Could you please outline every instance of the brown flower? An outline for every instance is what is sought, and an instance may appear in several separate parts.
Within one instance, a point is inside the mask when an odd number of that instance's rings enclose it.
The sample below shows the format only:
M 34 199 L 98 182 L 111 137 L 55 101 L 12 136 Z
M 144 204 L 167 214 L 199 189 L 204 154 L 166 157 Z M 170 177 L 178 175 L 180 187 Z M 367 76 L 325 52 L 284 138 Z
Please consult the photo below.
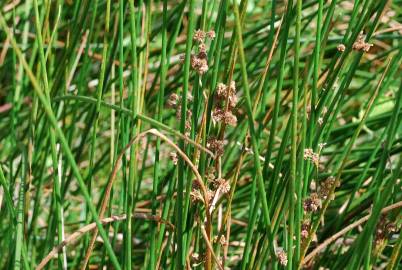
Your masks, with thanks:
M 238 99 L 236 95 L 236 91 L 235 82 L 233 81 L 232 80 L 229 86 L 227 86 L 223 83 L 219 83 L 216 90 L 217 95 L 219 99 L 224 100 L 228 99 L 230 108 L 234 108 L 237 105 Z
M 313 193 L 309 196 L 311 197 L 306 198 L 303 203 L 303 207 L 306 212 L 317 212 L 317 211 L 320 207 L 321 206 L 321 202 L 319 197 L 317 193 Z
M 209 167 L 207 170 L 206 174 L 206 178 L 208 181 L 209 182 L 214 182 L 215 178 L 216 180 L 215 173 L 215 168 L 213 167 Z
M 179 104 L 180 102 L 180 98 L 176 93 L 172 93 L 169 97 L 167 103 L 168 107 L 173 108 Z
M 208 66 L 207 59 L 205 58 L 200 58 L 197 56 L 192 54 L 191 56 L 191 60 L 190 61 L 192 69 L 193 69 L 200 75 L 202 75 L 208 71 Z
M 311 226 L 309 221 L 307 220 L 305 220 L 301 225 L 301 238 L 303 239 L 307 239 L 307 238 L 309 234 L 310 228 Z
M 288 262 L 287 253 L 282 249 L 278 251 L 277 251 L 276 255 L 280 264 L 283 266 L 286 266 Z
M 215 35 L 216 35 L 214 30 L 211 30 L 206 33 L 207 38 L 211 39 L 212 41 L 215 37 Z
M 364 35 L 360 34 L 358 38 L 354 43 L 352 47 L 353 50 L 360 51 L 368 52 L 373 45 L 374 44 L 366 43 L 364 40 Z
M 397 227 L 395 223 L 388 220 L 386 216 L 381 214 L 380 219 L 376 227 L 375 236 L 375 241 L 378 246 L 380 244 L 389 238 L 393 233 L 397 232 Z
M 203 198 L 199 190 L 197 189 L 193 189 L 190 193 L 190 198 L 193 203 L 198 202 L 198 201 L 203 202 Z
M 341 52 L 344 52 L 346 48 L 344 44 L 340 44 L 337 46 L 337 50 Z
M 332 176 L 330 176 L 324 181 L 320 183 L 319 194 L 320 198 L 325 200 L 330 194 L 333 187 L 339 187 L 340 183 Z M 333 194 L 332 197 L 330 198 L 332 201 Z
M 224 142 L 221 140 L 219 140 L 214 137 L 210 137 L 207 141 L 207 147 L 218 157 L 223 155 L 224 153 Z
M 226 85 L 222 83 L 218 83 L 216 90 L 216 92 L 218 96 L 218 97 L 222 98 L 220 97 L 225 97 L 226 95 L 226 91 L 227 87 Z
M 197 30 L 196 30 L 193 36 L 193 40 L 197 41 L 198 42 L 203 42 L 205 38 L 206 34 L 205 32 L 200 29 L 199 29 Z
M 230 111 L 226 111 L 228 112 L 225 112 L 224 116 L 224 120 L 225 124 L 232 126 L 236 126 L 237 124 L 237 117 Z
M 219 122 L 222 121 L 222 120 L 224 116 L 224 110 L 219 108 L 215 108 L 212 112 L 212 118 L 215 122 Z
M 304 158 L 305 160 L 309 160 L 311 161 L 318 167 L 320 162 L 320 158 L 318 153 L 314 153 L 313 150 L 314 149 L 308 148 L 306 149 L 304 149 Z
M 225 193 L 229 193 L 230 189 L 230 185 L 229 182 L 222 178 L 220 178 L 216 180 L 216 184 L 222 193 L 227 194 Z

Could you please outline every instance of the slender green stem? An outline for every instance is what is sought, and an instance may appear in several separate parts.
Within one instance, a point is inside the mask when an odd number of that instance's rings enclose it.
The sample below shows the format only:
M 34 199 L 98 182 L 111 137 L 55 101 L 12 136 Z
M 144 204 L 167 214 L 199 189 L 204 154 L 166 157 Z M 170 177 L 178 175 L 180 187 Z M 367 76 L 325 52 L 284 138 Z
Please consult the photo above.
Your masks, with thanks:
M 294 223 L 300 224 L 300 220 L 295 220 L 295 202 L 294 198 L 295 194 L 295 189 L 296 181 L 300 181 L 297 171 L 297 148 L 298 126 L 298 107 L 299 85 L 299 76 L 300 42 L 301 20 L 301 0 L 297 0 L 296 9 L 296 18 L 295 49 L 294 67 L 293 76 L 293 96 L 291 117 L 292 119 L 291 142 L 291 173 L 289 184 L 289 193 L 288 197 L 289 201 L 289 216 L 288 251 L 288 269 L 293 269 L 293 261 L 294 255 L 293 244 L 293 240 L 295 232 L 294 227 Z M 300 232 L 296 231 L 297 235 Z

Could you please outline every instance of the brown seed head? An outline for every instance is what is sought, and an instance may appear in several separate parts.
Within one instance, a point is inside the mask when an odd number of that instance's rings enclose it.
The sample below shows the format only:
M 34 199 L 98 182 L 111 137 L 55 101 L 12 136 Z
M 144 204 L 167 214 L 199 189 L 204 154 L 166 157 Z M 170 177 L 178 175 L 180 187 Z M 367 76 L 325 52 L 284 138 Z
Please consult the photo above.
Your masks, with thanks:
M 301 238 L 303 239 L 307 239 L 307 238 L 309 234 L 310 228 L 311 226 L 309 221 L 307 220 L 305 220 L 301 225 Z
M 346 48 L 344 44 L 340 44 L 337 46 L 337 50 L 341 52 L 344 52 Z
M 215 35 L 216 35 L 214 30 L 211 30 L 206 33 L 207 38 L 211 39 L 212 41 L 215 37 Z
M 333 187 L 339 187 L 340 183 L 332 176 L 330 176 L 324 181 L 320 183 L 319 194 L 319 196 L 320 198 L 325 200 L 330 194 Z M 332 197 L 331 199 L 333 199 Z
M 222 193 L 227 194 L 225 193 L 229 193 L 230 189 L 230 185 L 229 182 L 222 178 L 220 178 L 216 180 L 216 183 L 220 189 Z
M 219 140 L 214 137 L 210 137 L 207 141 L 207 147 L 218 157 L 223 155 L 224 153 L 224 142 L 221 140 Z
M 224 116 L 224 120 L 225 124 L 232 126 L 236 126 L 237 124 L 237 117 L 230 111 L 226 111 L 228 112 L 225 112 Z
M 173 108 L 180 103 L 180 98 L 176 93 L 172 93 L 169 97 L 167 103 L 168 107 Z
M 206 33 L 200 29 L 199 29 L 197 30 L 196 30 L 193 36 L 193 40 L 194 40 L 201 43 L 202 41 L 203 43 L 206 35 Z
M 313 193 L 309 196 L 311 197 L 306 198 L 303 203 L 303 207 L 306 212 L 317 212 L 321 205 L 321 202 L 319 197 L 317 193 Z
M 286 266 L 288 262 L 287 253 L 283 250 L 278 250 L 276 254 L 279 262 L 282 266 Z
M 373 45 L 374 44 L 366 43 L 364 40 L 364 35 L 360 34 L 356 42 L 355 41 L 352 47 L 353 50 L 360 51 L 368 52 Z

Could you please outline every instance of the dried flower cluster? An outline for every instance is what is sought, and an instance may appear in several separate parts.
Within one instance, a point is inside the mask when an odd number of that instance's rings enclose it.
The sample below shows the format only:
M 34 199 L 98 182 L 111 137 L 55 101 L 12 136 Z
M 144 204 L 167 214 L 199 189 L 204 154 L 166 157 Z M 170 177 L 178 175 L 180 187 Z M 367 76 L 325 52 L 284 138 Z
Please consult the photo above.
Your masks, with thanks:
M 180 105 L 181 99 L 181 97 L 175 93 L 172 93 L 169 97 L 167 102 L 167 106 L 170 108 L 174 108 Z
M 222 178 L 218 178 L 214 183 L 216 189 L 220 189 L 220 191 L 224 194 L 230 193 L 229 192 L 230 190 L 230 186 L 229 182 Z
M 319 194 L 320 198 L 324 200 L 328 198 L 333 187 L 339 187 L 340 183 L 332 176 L 331 176 L 324 181 L 320 183 L 319 192 Z M 330 200 L 333 200 L 334 198 L 334 194 L 332 194 Z
M 209 137 L 207 141 L 207 147 L 214 153 L 216 157 L 222 156 L 224 153 L 224 141 L 216 139 L 215 137 Z
M 303 239 L 307 239 L 307 238 L 309 234 L 310 228 L 311 230 L 311 225 L 309 220 L 305 220 L 301 225 L 301 238 Z
M 227 125 L 236 126 L 237 124 L 237 117 L 230 111 L 225 111 L 225 109 L 217 108 L 216 107 L 212 113 L 212 119 L 216 122 L 222 122 L 226 124 Z
M 382 215 L 376 227 L 375 236 L 375 242 L 377 245 L 386 240 L 394 233 L 397 232 L 397 225 L 396 227 L 395 223 L 391 222 L 383 215 Z
M 364 41 L 365 37 L 364 35 L 360 34 L 356 41 L 353 45 L 352 48 L 354 50 L 359 51 L 368 52 L 373 45 L 374 44 L 368 43 L 367 43 Z
M 236 107 L 238 100 L 237 96 L 236 95 L 236 88 L 234 80 L 233 82 L 232 80 L 229 86 L 227 86 L 223 83 L 219 83 L 216 90 L 216 93 L 219 100 L 226 100 L 227 98 L 228 102 L 229 108 L 233 108 Z
M 193 69 L 200 75 L 202 75 L 208 71 L 208 64 L 206 56 L 205 54 L 205 57 L 201 57 L 201 53 L 200 53 L 197 55 L 192 54 L 191 56 L 191 60 L 190 61 L 192 69 Z
M 194 41 L 199 42 L 201 43 L 202 41 L 203 43 L 206 36 L 206 33 L 200 29 L 199 29 L 195 31 L 193 38 Z
M 214 39 L 216 35 L 214 30 L 211 30 L 206 33 L 207 38 L 211 39 L 212 41 Z
M 219 242 L 220 245 L 223 246 L 227 244 L 227 243 L 226 239 L 224 235 L 219 236 L 221 237 L 215 236 L 214 238 L 214 242 L 217 243 Z
M 215 175 L 215 168 L 213 167 L 209 167 L 206 171 L 206 178 L 209 184 L 209 186 L 207 190 L 207 197 L 208 203 L 210 203 L 214 204 L 218 198 L 220 194 L 227 194 L 229 193 L 231 188 L 230 185 L 229 181 L 223 178 L 219 177 L 217 178 Z M 199 190 L 199 186 L 193 183 L 192 190 L 190 193 L 192 203 L 193 202 L 194 203 L 198 201 L 203 202 L 204 200 Z
M 199 43 L 198 48 L 198 53 L 196 54 L 191 54 L 190 62 L 191 64 L 192 69 L 196 71 L 199 75 L 203 75 L 207 72 L 209 67 L 208 66 L 207 51 L 205 43 L 205 39 L 207 38 L 212 40 L 215 36 L 215 32 L 212 30 L 206 33 L 200 29 L 196 30 L 193 36 L 193 40 Z
M 236 95 L 236 88 L 235 83 L 236 82 L 232 81 L 229 86 L 222 83 L 219 83 L 216 90 L 217 101 L 217 107 L 213 110 L 212 115 L 212 119 L 216 122 L 222 122 L 227 125 L 236 126 L 237 124 L 237 117 L 233 113 L 233 108 L 237 105 L 238 99 Z M 226 111 L 224 104 L 225 101 L 227 101 L 228 108 Z
M 213 199 L 220 184 L 224 185 L 224 179 L 217 179 L 215 175 L 215 168 L 213 167 L 209 167 L 206 171 L 206 178 L 209 184 L 211 185 L 212 189 L 208 188 L 207 191 L 207 198 L 209 204 Z M 204 198 L 201 193 L 200 191 L 200 187 L 196 181 L 193 181 L 192 190 L 190 193 L 190 196 L 192 203 L 200 202 L 204 202 Z M 221 189 L 222 191 L 222 186 Z
M 328 199 L 328 198 L 328 196 L 332 196 L 329 199 L 333 201 L 334 195 L 335 194 L 331 194 L 331 190 L 335 187 L 338 187 L 341 183 L 334 178 L 335 177 L 329 176 L 325 181 L 321 182 L 318 191 L 318 193 L 314 192 L 307 198 L 303 201 L 303 207 L 306 212 L 317 212 L 317 211 L 321 206 L 321 202 L 324 200 Z
M 214 167 L 209 167 L 206 171 L 206 178 L 209 183 L 215 182 L 213 181 L 216 179 L 215 174 L 216 172 Z
M 287 253 L 282 249 L 278 251 L 277 251 L 276 255 L 280 264 L 283 266 L 286 266 L 288 262 Z
M 321 206 L 321 201 L 319 195 L 316 193 L 312 193 L 310 196 L 303 201 L 303 207 L 306 212 L 317 212 L 318 210 Z
M 313 149 L 309 148 L 305 149 L 304 150 L 304 158 L 305 160 L 309 160 L 317 167 L 319 167 L 320 159 L 319 154 L 313 152 Z
M 195 252 L 191 254 L 191 262 L 193 267 L 197 267 L 198 266 L 205 261 L 205 256 L 203 255 L 201 256 L 197 253 Z
M 344 52 L 346 48 L 344 44 L 340 44 L 337 46 L 337 50 L 341 52 Z
M 194 187 L 190 193 L 190 198 L 192 202 L 193 203 L 198 202 L 196 201 L 203 202 L 204 200 L 202 196 L 201 193 L 198 189 L 195 188 Z

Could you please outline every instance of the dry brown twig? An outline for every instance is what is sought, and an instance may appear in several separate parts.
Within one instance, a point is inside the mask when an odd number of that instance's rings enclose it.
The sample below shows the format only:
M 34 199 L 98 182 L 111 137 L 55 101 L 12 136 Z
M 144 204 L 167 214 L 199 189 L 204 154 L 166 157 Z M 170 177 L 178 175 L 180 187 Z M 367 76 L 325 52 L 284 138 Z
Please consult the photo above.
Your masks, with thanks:
M 54 258 L 57 253 L 62 250 L 62 248 L 72 243 L 82 237 L 86 233 L 90 232 L 98 227 L 95 222 L 87 225 L 81 228 L 70 235 L 60 244 L 54 247 L 42 260 L 35 269 L 39 270 L 43 269 L 52 258 Z M 157 222 L 163 223 L 167 225 L 172 229 L 174 229 L 174 225 L 169 222 L 162 219 L 158 216 L 147 215 L 140 213 L 134 213 L 133 216 L 135 218 L 153 220 Z M 105 225 L 117 221 L 124 221 L 127 217 L 125 213 L 121 215 L 115 215 L 101 220 L 101 223 Z
M 207 231 L 206 233 L 205 226 L 203 225 L 201 225 L 201 231 L 204 239 L 206 243 L 207 247 L 209 250 L 217 265 L 220 270 L 224 270 L 220 262 L 216 256 L 213 250 L 213 248 L 208 238 Z
M 307 264 L 310 260 L 311 260 L 321 251 L 326 248 L 326 247 L 337 239 L 351 230 L 357 227 L 368 220 L 370 218 L 371 214 L 369 214 L 349 225 L 337 233 L 328 238 L 311 252 L 307 255 L 303 261 L 303 265 Z M 384 208 L 381 212 L 383 214 L 397 208 L 402 207 L 402 201 L 399 202 L 388 206 Z
M 148 134 L 152 134 L 160 138 L 174 148 L 177 152 L 184 160 L 190 167 L 194 173 L 196 177 L 197 182 L 201 188 L 204 196 L 204 203 L 208 214 L 209 210 L 209 205 L 208 194 L 207 189 L 204 184 L 201 176 L 198 171 L 196 167 L 182 150 L 167 137 L 156 129 L 150 129 L 139 134 L 130 141 L 123 149 L 116 160 L 115 164 L 113 168 L 112 173 L 107 185 L 105 194 L 102 203 L 99 215 L 100 218 L 102 218 L 106 210 L 110 197 L 111 190 L 118 171 L 118 166 L 121 162 L 122 158 L 127 150 L 140 139 Z M 86 268 L 94 246 L 98 231 L 96 228 L 92 237 L 85 256 L 83 264 L 81 269 L 86 269 Z

